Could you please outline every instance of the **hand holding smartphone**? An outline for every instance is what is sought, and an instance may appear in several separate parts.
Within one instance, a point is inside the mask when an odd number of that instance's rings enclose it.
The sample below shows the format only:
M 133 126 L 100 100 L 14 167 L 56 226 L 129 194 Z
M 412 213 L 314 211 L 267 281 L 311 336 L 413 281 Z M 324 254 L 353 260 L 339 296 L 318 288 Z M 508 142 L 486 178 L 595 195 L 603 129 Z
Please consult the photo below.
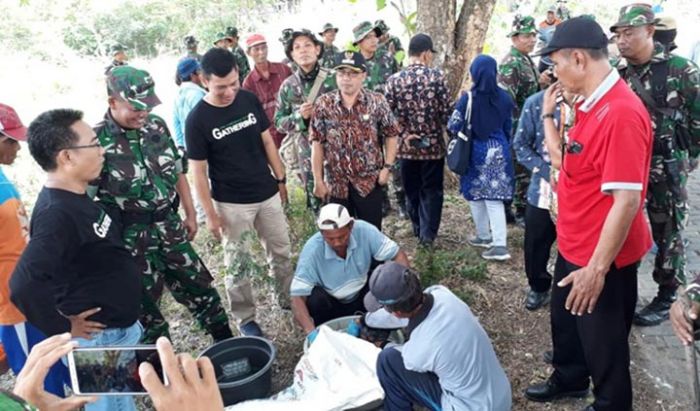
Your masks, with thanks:
M 139 346 L 113 346 L 76 348 L 68 354 L 69 371 L 74 392 L 78 395 L 146 395 L 146 390 L 142 384 L 138 371 L 141 363 L 147 362 L 153 366 L 162 382 L 167 385 L 167 378 L 164 373 L 156 347 L 152 345 L 143 345 Z

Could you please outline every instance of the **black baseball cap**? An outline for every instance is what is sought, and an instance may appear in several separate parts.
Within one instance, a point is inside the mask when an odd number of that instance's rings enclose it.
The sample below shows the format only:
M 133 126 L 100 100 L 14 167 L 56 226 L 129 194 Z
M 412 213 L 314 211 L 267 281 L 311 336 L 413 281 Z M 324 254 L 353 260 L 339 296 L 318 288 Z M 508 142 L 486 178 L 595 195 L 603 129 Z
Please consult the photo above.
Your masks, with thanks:
M 430 36 L 424 33 L 420 33 L 415 35 L 410 39 L 408 51 L 410 55 L 417 55 L 425 51 L 430 51 L 436 53 L 434 49 L 433 42 Z
M 354 71 L 359 72 L 366 72 L 367 70 L 366 61 L 361 53 L 348 50 L 336 54 L 335 63 L 334 69 L 337 70 L 343 68 L 348 68 Z
M 534 54 L 534 56 L 547 56 L 556 51 L 563 49 L 577 48 L 584 49 L 606 49 L 608 44 L 608 39 L 599 24 L 591 18 L 586 16 L 580 16 L 564 21 L 557 26 L 551 39 L 547 45 L 541 50 Z
M 366 294 L 363 301 L 366 309 L 370 312 L 376 311 L 387 305 L 393 305 L 399 302 L 404 301 L 412 295 L 418 281 L 417 276 L 411 269 L 393 261 L 390 261 L 378 266 L 372 273 L 369 283 L 369 287 L 370 291 Z

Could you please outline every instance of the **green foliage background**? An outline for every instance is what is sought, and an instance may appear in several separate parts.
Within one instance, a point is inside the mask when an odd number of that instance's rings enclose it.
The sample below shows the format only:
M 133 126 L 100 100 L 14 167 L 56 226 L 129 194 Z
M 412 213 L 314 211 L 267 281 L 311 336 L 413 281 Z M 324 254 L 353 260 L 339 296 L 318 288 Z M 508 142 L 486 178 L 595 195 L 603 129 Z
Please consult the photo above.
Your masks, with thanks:
M 74 0 L 67 2 L 54 2 L 50 0 L 6 0 L 10 9 L 9 20 L 5 25 L 5 33 L 0 39 L 2 45 L 11 49 L 40 52 L 37 40 L 42 38 L 42 28 L 52 27 L 52 41 L 59 40 L 80 55 L 105 56 L 112 44 L 119 43 L 127 47 L 131 57 L 154 57 L 163 51 L 183 49 L 182 40 L 185 35 L 194 34 L 200 41 L 200 48 L 206 49 L 217 33 L 223 31 L 226 26 L 237 26 L 242 33 L 250 28 L 250 22 L 254 21 L 258 24 L 264 24 L 266 17 L 280 12 L 294 4 L 294 0 L 283 1 L 263 0 L 130 0 L 109 5 L 95 0 Z

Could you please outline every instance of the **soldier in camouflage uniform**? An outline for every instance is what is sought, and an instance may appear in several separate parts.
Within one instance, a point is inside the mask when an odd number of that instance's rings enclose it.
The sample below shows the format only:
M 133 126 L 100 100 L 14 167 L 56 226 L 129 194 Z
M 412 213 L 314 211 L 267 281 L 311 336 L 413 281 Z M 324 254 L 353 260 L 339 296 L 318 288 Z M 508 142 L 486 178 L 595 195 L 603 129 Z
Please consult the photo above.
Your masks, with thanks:
M 105 75 L 109 74 L 109 71 L 116 67 L 127 65 L 128 55 L 127 57 L 126 52 L 127 48 L 120 44 L 116 44 L 110 47 L 110 53 L 113 59 L 111 63 L 105 68 Z
M 366 89 L 385 95 L 385 84 L 390 76 L 399 71 L 397 61 L 388 53 L 382 53 L 378 52 L 379 40 L 383 33 L 381 29 L 368 21 L 364 21 L 353 28 L 353 45 L 357 46 L 365 59 L 367 70 L 367 75 L 363 84 Z M 392 171 L 391 187 L 394 191 L 397 203 L 399 206 L 399 217 L 406 220 L 408 216 L 406 209 L 405 194 L 403 187 L 400 170 L 395 167 Z M 387 186 L 384 186 L 384 194 L 383 213 L 385 217 L 391 209 L 389 198 L 387 192 Z
M 498 68 L 498 84 L 509 93 L 515 102 L 515 108 L 513 112 L 513 127 L 511 135 L 511 140 L 518 128 L 518 121 L 523 107 L 527 98 L 541 90 L 539 79 L 540 74 L 529 55 L 534 49 L 537 31 L 534 18 L 530 16 L 516 16 L 511 31 L 507 36 L 511 38 L 512 46 L 508 54 L 501 61 Z M 528 170 L 516 161 L 514 169 L 515 173 L 515 189 L 513 199 L 516 213 L 515 217 L 520 225 L 524 220 L 524 214 L 527 201 L 526 198 L 530 177 Z M 506 204 L 506 212 L 508 219 L 512 220 L 510 213 L 510 207 Z
M 245 52 L 239 47 L 238 42 L 239 41 L 238 30 L 236 27 L 227 27 L 225 32 L 226 38 L 228 42 L 230 50 L 235 56 L 237 65 L 239 69 L 239 81 L 242 83 L 245 79 L 246 76 L 250 73 L 251 69 Z
M 615 33 L 617 45 L 623 58 L 618 66 L 621 76 L 641 99 L 649 111 L 654 131 L 654 140 L 647 196 L 647 210 L 654 240 L 658 248 L 652 276 L 659 286 L 657 296 L 639 312 L 635 314 L 634 324 L 645 326 L 658 324 L 668 318 L 670 307 L 676 297 L 677 284 L 686 284 L 686 259 L 683 236 L 683 232 L 688 216 L 688 200 L 686 186 L 689 170 L 689 159 L 696 159 L 700 153 L 700 78 L 697 65 L 684 58 L 671 53 L 661 44 L 653 40 L 655 17 L 650 5 L 634 4 L 621 8 L 619 20 L 610 30 Z
M 294 29 L 290 28 L 282 29 L 281 36 L 278 40 L 286 50 L 286 47 L 291 38 L 292 34 L 294 33 Z M 298 70 L 298 66 L 292 61 L 290 57 L 286 57 L 281 61 L 286 64 L 294 71 Z
M 332 43 L 334 42 L 339 29 L 331 23 L 325 23 L 322 30 L 319 34 L 323 41 L 323 49 L 320 61 L 320 65 L 325 68 L 331 69 L 334 67 L 336 54 L 341 51 Z
M 105 161 L 101 175 L 89 188 L 89 193 L 95 196 L 116 222 L 122 223 L 125 246 L 130 250 L 142 272 L 144 288 L 140 321 L 144 328 L 143 342 L 152 343 L 160 336 L 168 336 L 168 324 L 157 306 L 165 283 L 175 299 L 186 307 L 196 318 L 200 326 L 217 341 L 231 337 L 232 333 L 218 293 L 211 285 L 212 277 L 189 242 L 197 231 L 196 219 L 189 188 L 185 175 L 185 164 L 172 139 L 164 120 L 148 112 L 160 102 L 154 91 L 154 83 L 147 72 L 128 66 L 113 69 L 107 79 L 109 108 L 102 121 L 94 128 L 98 138 L 105 151 Z M 186 215 L 184 222 L 173 207 L 178 193 Z
M 194 58 L 198 61 L 202 61 L 201 60 L 202 55 L 198 53 L 197 49 L 198 47 L 198 42 L 193 35 L 189 35 L 184 37 L 183 42 L 185 47 L 187 51 L 186 55 L 184 57 Z
M 398 65 L 401 66 L 405 56 L 405 52 L 399 38 L 390 34 L 389 33 L 390 27 L 382 20 L 380 19 L 375 22 L 375 26 L 379 28 L 382 32 L 382 34 L 379 38 L 379 44 L 377 50 L 378 53 L 387 53 L 396 60 Z
M 311 165 L 311 147 L 309 143 L 308 129 L 313 103 L 317 97 L 336 88 L 335 75 L 331 70 L 321 67 L 318 60 L 322 45 L 310 30 L 294 31 L 290 34 L 285 47 L 285 52 L 288 58 L 293 61 L 296 66 L 294 73 L 283 82 L 279 91 L 274 122 L 277 129 L 282 133 L 287 133 L 280 150 L 286 166 L 290 173 L 293 168 L 300 177 L 306 193 L 307 206 L 315 212 L 319 210 L 321 204 L 319 199 L 313 196 L 313 175 Z M 318 79 L 319 83 L 318 91 L 310 102 L 309 95 Z
M 390 76 L 398 71 L 398 66 L 395 60 L 389 55 L 385 53 L 378 53 L 378 39 L 383 33 L 377 26 L 373 25 L 368 21 L 364 21 L 353 28 L 353 45 L 357 46 L 365 59 L 368 70 L 366 79 L 363 85 L 366 89 L 384 94 L 384 86 L 387 80 Z

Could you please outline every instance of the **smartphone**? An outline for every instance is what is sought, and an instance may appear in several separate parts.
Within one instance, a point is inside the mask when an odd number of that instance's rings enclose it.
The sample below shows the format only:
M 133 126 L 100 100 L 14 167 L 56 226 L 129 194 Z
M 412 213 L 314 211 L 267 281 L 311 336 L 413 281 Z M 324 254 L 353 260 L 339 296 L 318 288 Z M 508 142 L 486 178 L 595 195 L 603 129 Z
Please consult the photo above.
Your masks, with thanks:
M 139 346 L 110 346 L 77 348 L 68 354 L 68 363 L 73 390 L 76 395 L 147 395 L 146 391 L 141 383 L 138 371 L 139 366 L 143 361 L 152 364 L 162 382 L 167 386 L 167 379 L 165 375 L 155 345 L 141 345 Z
M 420 149 L 421 148 L 426 148 L 430 147 L 430 138 L 428 137 L 422 137 L 414 139 L 413 139 L 409 142 L 412 147 Z

